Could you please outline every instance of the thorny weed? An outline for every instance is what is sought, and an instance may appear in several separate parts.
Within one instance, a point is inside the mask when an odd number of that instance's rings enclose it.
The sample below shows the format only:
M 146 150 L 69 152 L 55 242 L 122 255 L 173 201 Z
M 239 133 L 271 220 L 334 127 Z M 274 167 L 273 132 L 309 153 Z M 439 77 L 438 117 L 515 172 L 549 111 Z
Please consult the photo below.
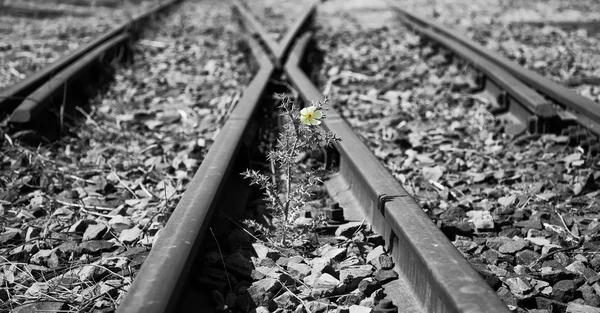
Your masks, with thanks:
M 316 171 L 311 170 L 307 173 L 303 172 L 299 159 L 302 154 L 330 146 L 341 139 L 334 134 L 324 130 L 317 125 L 309 125 L 302 122 L 300 111 L 289 97 L 277 96 L 281 101 L 280 107 L 284 121 L 283 130 L 279 135 L 275 149 L 269 152 L 267 158 L 273 165 L 271 174 L 266 174 L 256 170 L 249 169 L 241 173 L 244 177 L 251 180 L 251 184 L 257 185 L 264 191 L 267 210 L 283 218 L 281 243 L 286 245 L 286 234 L 290 226 L 291 217 L 300 213 L 310 196 L 309 189 L 321 182 Z M 325 102 L 312 102 L 311 110 L 319 111 L 316 124 L 320 124 L 318 119 L 325 119 L 325 114 L 321 115 L 323 106 L 327 103 Z

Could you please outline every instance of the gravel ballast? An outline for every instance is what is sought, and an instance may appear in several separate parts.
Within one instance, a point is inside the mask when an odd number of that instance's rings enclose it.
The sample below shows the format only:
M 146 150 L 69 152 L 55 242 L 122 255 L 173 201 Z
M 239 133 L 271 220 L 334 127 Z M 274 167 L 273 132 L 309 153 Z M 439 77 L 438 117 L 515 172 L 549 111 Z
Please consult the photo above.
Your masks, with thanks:
M 90 102 L 91 112 L 79 111 L 85 118 L 79 122 L 68 122 L 63 126 L 69 131 L 62 140 L 34 148 L 19 144 L 17 134 L 3 134 L 0 144 L 0 204 L 2 211 L 2 227 L 0 231 L 0 301 L 0 310 L 63 310 L 110 311 L 116 308 L 165 223 L 239 97 L 252 74 L 240 42 L 239 32 L 233 24 L 222 23 L 231 18 L 230 6 L 218 1 L 187 1 L 152 29 L 134 47 L 135 62 L 117 70 L 115 80 L 105 93 Z
M 405 1 L 395 2 L 408 11 L 432 18 L 461 32 L 491 50 L 495 51 L 525 67 L 573 89 L 580 94 L 598 102 L 600 101 L 600 23 L 600 4 L 594 0 L 574 1 L 551 0 L 547 1 L 512 1 L 494 0 L 485 2 L 469 0 L 449 0 L 439 1 L 435 0 L 423 5 L 416 1 Z
M 523 135 L 513 138 L 504 134 L 497 120 L 486 109 L 485 100 L 469 93 L 469 80 L 465 75 L 465 64 L 460 62 L 451 63 L 429 47 L 421 44 L 421 38 L 386 16 L 387 10 L 380 4 L 341 3 L 333 0 L 330 11 L 322 9 L 319 16 L 320 29 L 317 33 L 317 41 L 325 54 L 325 61 L 320 73 L 321 87 L 382 162 L 417 200 L 434 221 L 510 308 L 516 312 L 592 312 L 598 304 L 598 234 L 597 171 L 591 168 L 586 150 L 568 145 L 568 138 L 552 135 Z
M 146 0 L 135 4 L 125 3 L 113 8 L 101 7 L 84 8 L 59 4 L 42 5 L 54 9 L 60 9 L 66 12 L 77 12 L 78 14 L 67 14 L 56 16 L 44 17 L 16 16 L 0 13 L 0 35 L 2 39 L 0 43 L 0 90 L 8 87 L 57 60 L 64 55 L 84 44 L 91 41 L 104 32 L 125 22 L 161 2 L 156 0 Z M 6 2 L 6 6 L 10 7 L 12 2 Z M 22 2 L 13 4 L 23 6 Z M 34 8 L 40 8 L 39 2 Z

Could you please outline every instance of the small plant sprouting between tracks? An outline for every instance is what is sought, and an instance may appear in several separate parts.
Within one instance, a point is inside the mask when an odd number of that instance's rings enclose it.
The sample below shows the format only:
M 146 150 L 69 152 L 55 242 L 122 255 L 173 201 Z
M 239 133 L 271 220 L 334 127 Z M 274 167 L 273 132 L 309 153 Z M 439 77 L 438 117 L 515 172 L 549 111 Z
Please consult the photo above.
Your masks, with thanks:
M 327 147 L 340 140 L 336 135 L 323 129 L 319 126 L 325 117 L 323 106 L 327 102 L 313 102 L 311 106 L 299 110 L 290 98 L 280 96 L 282 115 L 285 121 L 282 131 L 279 135 L 275 149 L 268 152 L 267 158 L 272 163 L 270 175 L 249 169 L 242 173 L 247 178 L 264 190 L 267 209 L 276 214 L 283 216 L 281 244 L 286 244 L 286 234 L 290 224 L 291 216 L 300 212 L 308 199 L 310 195 L 309 189 L 320 182 L 317 172 L 312 170 L 307 173 L 302 171 L 298 160 L 302 154 Z

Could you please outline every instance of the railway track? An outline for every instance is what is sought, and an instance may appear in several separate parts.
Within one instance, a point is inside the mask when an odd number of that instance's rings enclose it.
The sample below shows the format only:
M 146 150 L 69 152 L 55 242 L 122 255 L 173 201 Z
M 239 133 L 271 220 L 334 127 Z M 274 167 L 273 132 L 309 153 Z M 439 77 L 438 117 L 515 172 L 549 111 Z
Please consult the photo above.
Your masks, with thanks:
M 106 70 L 105 66 L 115 59 L 124 60 L 128 57 L 127 46 L 143 30 L 143 26 L 159 13 L 179 2 L 178 0 L 168 0 L 155 5 L 124 23 L 118 24 L 89 42 L 66 54 L 59 59 L 15 84 L 0 91 L 0 113 L 3 119 L 7 117 L 6 121 L 8 125 L 20 128 L 30 128 L 41 120 L 36 119 L 41 112 L 45 112 L 48 107 L 64 104 L 68 98 L 81 97 L 89 97 L 95 88 L 88 88 L 96 82 L 99 74 Z
M 158 239 L 119 308 L 118 312 L 144 312 L 233 310 L 240 307 L 239 301 L 224 307 L 197 279 L 202 270 L 202 259 L 220 237 L 236 228 L 230 220 L 242 217 L 248 206 L 252 191 L 238 174 L 262 157 L 253 148 L 260 141 L 261 125 L 266 123 L 274 101 L 268 95 L 274 91 L 286 91 L 272 79 L 285 79 L 294 87 L 305 107 L 312 101 L 325 101 L 323 94 L 312 82 L 304 70 L 312 36 L 309 27 L 317 6 L 316 2 L 307 7 L 279 42 L 275 41 L 241 1 L 233 1 L 232 7 L 249 33 L 246 39 L 254 58 L 260 67 L 219 134 Z M 346 218 L 355 222 L 363 220 L 385 239 L 385 246 L 392 256 L 400 278 L 384 288 L 386 299 L 395 304 L 400 312 L 508 312 L 507 307 L 397 181 L 372 153 L 338 112 L 329 112 L 322 126 L 343 138 L 328 155 L 328 159 L 338 166 L 325 183 L 328 193 L 343 207 Z M 597 140 L 597 110 L 594 103 L 489 54 L 458 35 L 398 8 L 403 23 L 469 63 L 476 89 L 492 101 L 491 110 L 505 121 L 505 132 L 515 135 L 528 131 L 567 134 L 573 144 L 582 146 L 590 156 L 596 156 L 599 148 Z M 88 69 L 91 63 L 129 40 L 131 29 L 137 29 L 137 21 L 120 26 L 55 63 L 51 67 L 0 93 L 0 108 L 11 111 L 10 124 L 30 124 L 46 104 L 63 102 L 63 92 L 75 73 Z M 178 1 L 169 1 L 138 18 L 142 20 Z M 239 298 L 246 291 L 238 289 L 234 294 Z
M 404 23 L 412 29 L 428 38 L 437 45 L 449 50 L 452 54 L 464 59 L 476 70 L 473 74 L 478 89 L 482 91 L 495 106 L 492 110 L 506 120 L 508 124 L 506 128 L 508 133 L 518 134 L 528 130 L 532 133 L 555 133 L 569 136 L 571 145 L 581 145 L 591 157 L 595 157 L 599 153 L 598 136 L 600 135 L 598 122 L 600 117 L 597 103 L 530 70 L 524 68 L 479 45 L 466 37 L 440 24 L 417 15 L 392 4 L 393 8 L 398 12 Z M 592 163 L 597 163 L 598 159 L 593 159 Z
M 199 275 L 195 259 L 206 254 L 206 241 L 213 241 L 209 231 L 228 229 L 221 216 L 214 213 L 221 208 L 228 208 L 220 213 L 239 217 L 239 212 L 245 210 L 249 192 L 237 175 L 248 164 L 248 152 L 256 141 L 253 137 L 257 132 L 259 101 L 264 99 L 264 93 L 271 88 L 268 83 L 274 73 L 283 72 L 299 93 L 305 104 L 315 100 L 325 100 L 323 96 L 299 67 L 312 34 L 300 31 L 314 12 L 314 5 L 307 9 L 279 43 L 272 42 L 261 25 L 243 5 L 235 1 L 234 6 L 252 36 L 248 40 L 254 55 L 261 66 L 209 152 L 156 243 L 120 307 L 118 312 L 161 312 L 211 306 L 210 296 L 194 287 L 193 279 Z M 377 233 L 385 237 L 387 248 L 392 254 L 401 278 L 396 284 L 385 291 L 392 302 L 405 312 L 508 312 L 507 308 L 422 210 L 372 154 L 341 117 L 333 111 L 324 123 L 324 127 L 344 138 L 335 148 L 340 170 L 324 185 L 344 209 L 344 216 L 364 217 Z M 295 44 L 289 53 L 280 53 L 288 48 L 295 39 Z M 255 42 L 252 37 L 260 38 L 260 42 Z

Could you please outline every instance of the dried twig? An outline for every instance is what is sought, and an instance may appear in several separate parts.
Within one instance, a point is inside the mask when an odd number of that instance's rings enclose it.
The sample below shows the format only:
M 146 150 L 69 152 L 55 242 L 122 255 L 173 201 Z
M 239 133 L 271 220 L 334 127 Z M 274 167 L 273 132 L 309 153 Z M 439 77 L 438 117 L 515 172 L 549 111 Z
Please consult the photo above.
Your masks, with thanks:
M 216 243 L 221 259 L 227 279 L 228 284 L 231 291 L 233 291 L 233 290 L 229 277 L 223 256 L 220 246 L 216 237 L 212 229 L 212 227 L 209 228 L 209 229 Z

